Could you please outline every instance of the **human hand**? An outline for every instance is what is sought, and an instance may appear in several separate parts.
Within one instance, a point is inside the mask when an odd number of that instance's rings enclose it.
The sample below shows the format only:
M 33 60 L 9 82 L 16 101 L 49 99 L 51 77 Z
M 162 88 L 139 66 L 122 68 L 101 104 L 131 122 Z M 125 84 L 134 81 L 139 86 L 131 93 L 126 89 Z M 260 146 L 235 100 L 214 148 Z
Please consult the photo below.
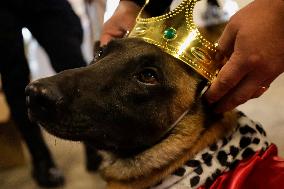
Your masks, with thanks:
M 219 113 L 230 110 L 250 99 L 259 97 L 264 93 L 274 79 L 284 71 L 284 0 L 256 0 L 239 11 L 230 20 L 219 40 L 219 50 L 228 60 L 219 73 L 206 93 L 205 97 L 210 104 L 214 104 L 215 111 Z
M 134 26 L 136 18 L 139 13 L 141 8 L 137 4 L 132 1 L 128 1 L 124 0 L 126 1 L 120 1 L 120 2 L 112 17 L 103 25 L 102 34 L 100 39 L 101 45 L 104 45 L 108 43 L 111 39 L 116 38 L 120 38 L 124 36 L 126 32 L 131 30 Z

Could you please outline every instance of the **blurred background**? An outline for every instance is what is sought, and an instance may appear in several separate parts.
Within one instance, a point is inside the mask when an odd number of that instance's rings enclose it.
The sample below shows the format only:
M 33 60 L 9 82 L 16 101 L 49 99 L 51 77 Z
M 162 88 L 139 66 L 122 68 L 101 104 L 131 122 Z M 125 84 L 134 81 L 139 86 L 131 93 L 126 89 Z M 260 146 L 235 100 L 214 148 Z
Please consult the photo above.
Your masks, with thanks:
M 25 146 L 22 142 L 19 134 L 9 116 L 9 111 L 3 95 L 0 88 L 0 189 L 34 189 L 39 188 L 34 182 L 30 175 L 31 166 L 29 162 L 30 158 Z M 284 141 L 282 137 L 284 137 L 284 101 L 281 100 L 284 95 L 284 77 L 282 74 L 278 79 L 273 82 L 269 89 L 264 95 L 257 99 L 251 100 L 237 108 L 253 119 L 260 122 L 265 128 L 271 141 L 277 145 L 281 156 L 284 157 Z M 85 159 L 82 145 L 78 142 L 65 141 L 52 136 L 43 131 L 45 138 L 57 164 L 63 170 L 66 180 L 66 185 L 59 188 L 70 189 L 97 189 L 104 188 L 104 183 L 97 174 L 89 173 L 85 170 Z M 89 62 L 93 59 L 93 42 L 99 39 L 102 24 L 110 17 L 118 4 L 118 0 L 95 0 L 91 1 L 85 0 L 69 0 L 76 13 L 80 17 L 84 32 L 84 41 L 82 47 L 83 54 L 86 61 Z M 30 66 L 32 80 L 42 77 L 53 75 L 55 72 L 51 67 L 47 55 L 28 30 L 25 27 L 22 31 L 24 37 L 26 52 Z M 209 25 L 217 21 L 206 17 L 211 14 L 219 14 L 214 12 L 212 13 L 212 9 L 208 10 L 208 6 L 204 0 L 201 0 L 195 10 L 195 20 L 201 27 Z M 220 2 L 226 14 L 221 16 L 224 22 L 240 8 L 251 2 L 247 0 L 222 0 Z M 175 4 L 178 4 L 179 0 L 175 0 Z

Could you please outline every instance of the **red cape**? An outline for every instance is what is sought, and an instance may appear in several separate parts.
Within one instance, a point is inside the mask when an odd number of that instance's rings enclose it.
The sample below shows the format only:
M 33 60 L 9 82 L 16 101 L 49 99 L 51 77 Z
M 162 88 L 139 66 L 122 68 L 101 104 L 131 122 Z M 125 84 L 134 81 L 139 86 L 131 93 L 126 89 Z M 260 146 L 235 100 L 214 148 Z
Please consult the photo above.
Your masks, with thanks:
M 236 168 L 232 170 L 225 173 L 216 179 L 214 183 L 208 188 L 211 189 L 284 189 L 284 159 L 279 158 L 277 155 L 277 147 L 273 144 L 263 153 L 258 152 L 250 158 L 245 160 L 241 161 Z M 197 189 L 207 189 L 206 187 L 200 187 Z

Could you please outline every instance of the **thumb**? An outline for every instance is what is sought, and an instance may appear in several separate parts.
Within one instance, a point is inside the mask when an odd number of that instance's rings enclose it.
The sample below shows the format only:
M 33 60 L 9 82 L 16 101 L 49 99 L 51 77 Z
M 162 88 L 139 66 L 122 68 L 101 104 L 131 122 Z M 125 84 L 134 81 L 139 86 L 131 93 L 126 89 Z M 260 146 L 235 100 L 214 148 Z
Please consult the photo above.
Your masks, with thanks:
M 113 37 L 111 35 L 107 34 L 103 34 L 102 36 L 101 34 L 100 41 L 100 46 L 103 46 L 107 44 Z
M 120 27 L 115 25 L 116 24 L 108 26 L 110 24 L 106 25 L 102 32 L 100 39 L 100 43 L 102 43 L 99 45 L 103 46 L 107 44 L 111 39 L 118 38 L 122 38 L 124 35 L 126 31 L 124 30 Z
M 206 99 L 209 103 L 213 103 L 218 101 L 235 87 L 249 71 L 250 69 L 249 70 L 246 63 L 245 65 L 245 59 L 237 53 L 235 51 L 230 58 L 226 63 L 221 69 L 216 78 L 213 82 L 212 84 L 205 94 Z

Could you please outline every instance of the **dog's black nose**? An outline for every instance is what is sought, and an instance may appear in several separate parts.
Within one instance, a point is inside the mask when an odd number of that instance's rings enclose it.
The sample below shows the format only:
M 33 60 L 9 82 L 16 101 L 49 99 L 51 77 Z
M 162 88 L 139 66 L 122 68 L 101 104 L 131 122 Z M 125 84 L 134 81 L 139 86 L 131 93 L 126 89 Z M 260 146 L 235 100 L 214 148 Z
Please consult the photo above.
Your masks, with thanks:
M 29 112 L 35 119 L 45 120 L 50 119 L 54 119 L 56 115 L 56 111 L 63 102 L 63 97 L 59 90 L 54 86 L 49 85 L 41 83 L 36 81 L 37 82 L 33 82 L 27 86 L 25 91 L 26 93 L 26 101 Z

